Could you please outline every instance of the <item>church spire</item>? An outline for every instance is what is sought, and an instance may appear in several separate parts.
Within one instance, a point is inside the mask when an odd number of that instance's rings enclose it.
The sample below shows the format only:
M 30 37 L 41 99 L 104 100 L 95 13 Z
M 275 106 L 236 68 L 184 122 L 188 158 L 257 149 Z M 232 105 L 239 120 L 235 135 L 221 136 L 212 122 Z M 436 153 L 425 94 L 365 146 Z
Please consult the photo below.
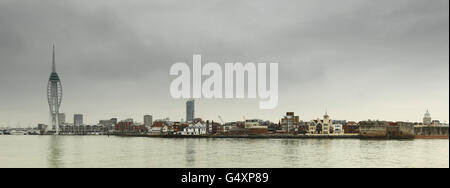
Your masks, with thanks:
M 56 72 L 55 57 L 55 47 L 53 43 L 53 47 L 52 62 L 52 72 Z

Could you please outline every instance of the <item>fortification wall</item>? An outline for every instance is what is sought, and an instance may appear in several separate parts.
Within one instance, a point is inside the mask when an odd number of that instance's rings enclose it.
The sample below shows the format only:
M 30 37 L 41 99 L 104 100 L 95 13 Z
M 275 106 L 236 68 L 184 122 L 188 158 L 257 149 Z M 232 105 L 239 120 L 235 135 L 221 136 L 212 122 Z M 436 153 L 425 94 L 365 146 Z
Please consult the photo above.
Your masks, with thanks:
M 360 124 L 360 134 L 361 138 L 386 138 L 387 131 L 386 126 L 387 128 L 387 122 L 381 121 L 361 121 Z
M 449 127 L 438 127 L 427 126 L 423 127 L 415 127 L 414 130 L 415 134 L 415 138 L 449 138 Z
M 360 132 L 361 138 L 367 138 L 400 139 L 412 139 L 415 137 L 415 133 L 414 124 L 405 122 L 401 122 L 389 123 L 385 121 L 364 121 L 360 122 Z
M 413 123 L 401 122 L 397 122 L 396 125 L 387 127 L 387 133 L 386 137 L 389 139 L 411 139 L 415 138 L 415 134 L 414 125 Z

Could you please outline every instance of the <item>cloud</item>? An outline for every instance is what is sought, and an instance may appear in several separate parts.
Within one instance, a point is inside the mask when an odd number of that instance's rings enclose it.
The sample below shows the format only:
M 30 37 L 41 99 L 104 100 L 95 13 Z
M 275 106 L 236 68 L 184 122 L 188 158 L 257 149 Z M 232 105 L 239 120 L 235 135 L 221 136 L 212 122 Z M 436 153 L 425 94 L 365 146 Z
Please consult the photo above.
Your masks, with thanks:
M 285 111 L 307 109 L 302 112 L 307 118 L 323 111 L 324 106 L 335 107 L 336 111 L 352 111 L 346 106 L 356 105 L 368 108 L 374 102 L 387 97 L 393 100 L 384 106 L 398 106 L 415 104 L 416 108 L 405 111 L 401 118 L 412 118 L 420 115 L 425 108 L 435 105 L 437 117 L 448 120 L 448 62 L 449 30 L 448 1 L 444 0 L 384 0 L 380 1 L 358 0 L 328 1 L 324 0 L 244 1 L 212 0 L 176 1 L 172 0 L 132 1 L 101 0 L 93 2 L 84 0 L 70 1 L 45 0 L 39 1 L 22 1 L 0 0 L 0 88 L 7 88 L 0 91 L 0 122 L 18 119 L 32 122 L 39 121 L 46 122 L 47 116 L 45 96 L 46 81 L 50 71 L 51 44 L 55 42 L 57 54 L 57 68 L 63 81 L 64 95 L 63 109 L 69 113 L 86 113 L 92 117 L 92 122 L 107 116 L 133 116 L 138 119 L 143 113 L 153 113 L 178 118 L 184 116 L 184 102 L 169 98 L 169 84 L 173 78 L 167 74 L 172 63 L 182 61 L 190 63 L 193 54 L 202 54 L 204 62 L 211 61 L 220 63 L 237 62 L 275 62 L 280 64 L 280 108 L 270 112 L 260 112 L 257 108 L 257 101 L 244 101 L 234 105 L 253 114 L 271 114 L 266 116 L 274 121 Z M 201 102 L 230 114 L 228 121 L 242 116 L 231 111 L 235 106 L 212 100 Z M 345 117 L 355 119 L 365 118 L 362 113 L 377 114 L 387 119 L 396 117 L 381 111 L 372 112 L 369 108 L 357 115 Z M 199 107 L 199 115 L 211 118 L 218 116 Z M 402 101 L 405 95 L 420 102 Z M 425 88 L 433 93 L 422 91 L 416 88 Z M 442 105 L 438 101 L 447 101 L 447 105 Z M 346 103 L 340 103 L 339 99 L 345 99 Z

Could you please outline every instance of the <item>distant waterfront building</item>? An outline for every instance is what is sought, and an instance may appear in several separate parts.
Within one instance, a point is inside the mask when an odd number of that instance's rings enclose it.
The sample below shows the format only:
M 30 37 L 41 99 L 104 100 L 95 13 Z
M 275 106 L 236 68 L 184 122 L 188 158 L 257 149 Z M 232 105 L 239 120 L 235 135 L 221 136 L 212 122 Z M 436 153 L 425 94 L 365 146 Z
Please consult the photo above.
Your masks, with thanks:
M 183 135 L 206 135 L 207 133 L 207 127 L 205 123 L 201 121 L 196 121 L 198 122 L 193 122 L 187 127 L 185 127 L 181 133 Z
M 247 129 L 252 128 L 259 127 L 261 122 L 262 122 L 262 120 L 256 119 L 252 119 L 250 120 L 246 120 L 245 123 L 245 128 Z
M 117 124 L 117 118 L 112 118 L 109 120 L 101 120 L 99 121 L 99 125 L 104 126 L 115 126 L 113 125 Z
M 186 103 L 186 120 L 187 122 L 191 122 L 194 121 L 195 117 L 195 101 L 193 100 L 188 100 Z
M 58 118 L 59 126 L 64 125 L 66 122 L 66 118 L 65 113 L 59 113 Z
M 347 121 L 349 122 L 345 122 L 347 123 L 343 125 L 343 132 L 346 133 L 357 133 L 361 132 L 359 130 L 359 124 L 354 121 Z
M 427 110 L 425 114 L 424 115 L 423 120 L 423 124 L 426 125 L 431 125 L 432 123 L 432 119 L 430 114 L 428 110 Z
M 332 120 L 333 124 L 340 124 L 344 125 L 348 123 L 347 122 L 346 120 L 333 120 L 333 122 Z
M 268 130 L 268 126 L 264 126 L 263 123 L 263 121 L 258 119 L 252 119 L 250 120 L 246 120 L 245 123 L 245 129 L 246 129 L 248 134 L 266 134 Z
M 310 134 L 329 134 L 333 132 L 334 130 L 332 121 L 327 113 L 325 113 L 322 120 L 318 119 L 317 120 L 313 120 L 310 122 L 309 131 Z
M 344 125 L 348 124 L 346 120 L 332 120 L 333 128 L 333 133 L 338 134 L 343 134 L 345 133 L 344 129 Z
M 50 112 L 50 123 L 44 131 L 44 133 L 46 133 L 52 129 L 54 130 L 57 135 L 59 132 L 59 122 L 58 118 L 59 114 L 59 110 L 62 100 L 62 85 L 59 77 L 56 71 L 55 58 L 55 49 L 53 45 L 52 62 L 52 71 L 48 82 L 47 91 L 47 96 Z
M 83 125 L 83 115 L 81 114 L 75 114 L 74 117 L 74 125 L 77 126 Z
M 172 122 L 171 122 L 167 119 L 163 119 L 159 120 L 155 120 L 152 125 L 150 129 L 149 128 L 149 133 L 152 134 L 157 134 L 155 135 L 162 134 L 163 130 L 163 129 L 165 126 L 167 131 L 167 127 L 171 127 L 172 126 Z
M 108 126 L 115 125 L 117 122 L 117 118 L 112 118 L 108 120 L 102 120 L 98 121 L 98 124 L 104 126 Z
M 47 127 L 47 125 L 43 124 L 38 124 L 38 130 L 43 131 L 45 131 Z
M 325 113 L 323 121 L 323 134 L 328 134 L 332 133 L 333 128 L 332 124 L 333 126 L 332 120 L 330 119 L 328 114 L 326 113 Z
M 114 129 L 116 124 L 117 124 L 117 118 L 112 118 L 109 120 L 100 120 L 99 122 L 99 126 L 100 126 L 104 127 L 107 131 L 112 132 L 113 132 Z
M 60 127 L 60 134 L 63 135 L 97 135 L 106 134 L 109 130 L 106 128 L 108 127 L 97 125 L 85 125 L 75 126 L 72 124 L 65 124 Z
M 224 124 L 224 130 L 225 132 L 229 132 L 233 134 L 244 134 L 245 132 L 245 122 L 241 121 L 236 121 L 238 122 L 229 122 Z
M 144 126 L 143 124 L 134 122 L 133 119 L 129 118 L 121 121 L 116 124 L 114 130 L 115 133 L 128 134 L 144 134 L 148 132 L 149 128 Z
M 432 121 L 431 125 L 434 126 L 441 126 L 442 125 L 439 120 L 432 120 Z
M 299 116 L 295 116 L 294 112 L 287 112 L 285 116 L 281 119 L 281 122 L 282 130 L 286 132 L 287 133 L 293 133 L 291 132 L 296 130 L 294 129 L 297 129 L 299 125 Z
M 132 126 L 134 123 L 133 119 L 129 118 L 130 119 L 126 119 L 119 122 L 115 125 L 115 131 L 119 133 L 127 133 L 132 132 Z
M 334 132 L 332 133 L 339 134 L 344 134 L 343 124 L 333 124 L 333 125 Z
M 153 119 L 151 115 L 145 115 L 144 118 L 144 126 L 149 127 L 151 127 L 153 123 Z

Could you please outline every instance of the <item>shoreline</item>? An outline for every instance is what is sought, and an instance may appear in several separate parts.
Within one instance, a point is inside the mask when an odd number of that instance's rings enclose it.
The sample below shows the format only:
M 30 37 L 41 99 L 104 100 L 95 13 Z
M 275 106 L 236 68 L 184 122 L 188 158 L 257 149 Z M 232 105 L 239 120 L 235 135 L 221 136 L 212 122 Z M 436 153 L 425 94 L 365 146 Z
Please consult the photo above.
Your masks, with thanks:
M 416 134 L 415 139 L 449 139 L 449 135 L 445 135 L 433 136 L 427 136 L 417 135 Z
M 160 138 L 235 138 L 256 139 L 353 139 L 360 138 L 360 136 L 356 134 L 340 135 L 137 135 L 121 134 L 113 135 L 113 136 L 128 137 L 139 137 Z
M 219 139 L 224 138 L 252 139 L 350 139 L 373 140 L 403 140 L 426 139 L 449 139 L 448 135 L 427 136 L 421 135 L 417 135 L 413 138 L 393 138 L 389 139 L 385 137 L 364 137 L 359 134 L 344 134 L 338 135 L 340 134 L 320 135 L 168 135 L 134 134 L 109 134 L 91 135 L 82 135 L 68 134 L 66 135 L 57 135 L 60 136 L 102 136 L 133 137 L 160 138 L 215 138 Z M 9 135 L 0 135 L 1 136 L 54 136 L 52 135 Z

